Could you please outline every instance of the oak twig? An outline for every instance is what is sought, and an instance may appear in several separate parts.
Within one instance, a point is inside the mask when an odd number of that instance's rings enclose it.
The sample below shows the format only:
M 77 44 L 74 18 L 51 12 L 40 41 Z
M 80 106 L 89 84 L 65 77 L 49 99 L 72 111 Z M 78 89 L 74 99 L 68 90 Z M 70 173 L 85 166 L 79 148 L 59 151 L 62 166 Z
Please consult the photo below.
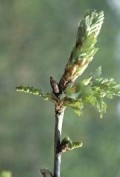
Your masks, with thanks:
M 62 153 L 60 151 L 61 135 L 62 131 L 63 118 L 64 116 L 65 107 L 62 107 L 58 105 L 56 105 L 55 108 L 55 125 L 54 140 L 54 177 L 60 177 L 61 165 L 61 157 Z
M 100 32 L 104 19 L 104 11 L 98 12 L 94 10 L 89 10 L 91 11 L 87 11 L 85 15 L 81 20 L 78 27 L 78 33 L 77 31 L 76 41 L 66 65 L 63 74 L 58 83 L 51 75 L 50 79 L 50 83 L 52 90 L 50 93 L 43 92 L 42 89 L 38 89 L 33 87 L 29 87 L 21 86 L 16 87 L 16 91 L 27 93 L 39 96 L 43 98 L 44 100 L 48 100 L 52 101 L 55 105 L 55 119 L 54 142 L 54 170 L 52 174 L 49 170 L 45 168 L 41 170 L 43 177 L 60 177 L 61 169 L 61 159 L 62 153 L 78 148 L 81 148 L 83 144 L 81 141 L 73 141 L 67 136 L 61 140 L 62 128 L 64 114 L 66 107 L 71 107 L 79 117 L 82 113 L 83 106 L 87 104 L 95 106 L 98 110 L 102 119 L 103 114 L 106 110 L 107 105 L 104 101 L 104 97 L 111 99 L 115 96 L 120 96 L 120 84 L 117 84 L 113 79 L 101 78 L 101 67 L 98 68 L 95 73 L 94 73 L 85 79 L 81 81 L 75 83 L 76 79 L 81 76 L 92 60 L 94 56 L 98 49 L 96 46 L 97 41 L 97 37 Z

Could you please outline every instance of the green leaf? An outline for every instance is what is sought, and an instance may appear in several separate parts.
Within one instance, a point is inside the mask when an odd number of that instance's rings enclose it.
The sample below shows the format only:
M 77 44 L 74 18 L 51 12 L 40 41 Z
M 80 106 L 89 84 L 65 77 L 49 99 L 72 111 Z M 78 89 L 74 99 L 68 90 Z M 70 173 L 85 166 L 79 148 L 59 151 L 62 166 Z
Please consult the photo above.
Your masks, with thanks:
M 66 97 L 64 101 L 64 105 L 69 107 L 73 109 L 75 113 L 79 116 L 82 115 L 82 111 L 84 106 L 82 100 L 78 99 L 80 100 L 71 99 L 73 98 L 68 98 Z
M 17 88 L 16 86 L 16 91 L 25 93 L 32 94 L 38 96 L 43 97 L 44 100 L 52 100 L 52 97 L 50 93 L 45 93 L 40 89 L 39 89 L 32 87 L 18 86 Z
M 72 140 L 67 136 L 66 138 L 65 136 L 61 142 L 60 147 L 60 152 L 64 152 L 69 151 L 74 149 L 79 148 L 83 146 L 83 143 L 81 142 L 72 142 Z
M 80 116 L 82 111 L 81 111 L 86 104 L 89 104 L 93 106 L 97 109 L 99 113 L 101 118 L 103 117 L 103 113 L 106 113 L 107 105 L 105 102 L 105 97 L 109 99 L 111 99 L 115 96 L 120 96 L 120 84 L 117 84 L 114 80 L 113 78 L 107 79 L 109 78 L 102 78 L 101 76 L 102 72 L 101 71 L 101 67 L 99 67 L 91 76 L 84 80 L 74 84 L 67 87 L 65 91 L 66 93 L 66 100 L 69 100 L 68 105 L 69 106 L 73 108 L 75 112 Z
M 99 12 L 97 12 L 95 10 L 91 11 L 87 11 L 87 12 L 80 22 L 78 28 L 78 29 L 75 46 L 74 46 L 72 51 L 71 52 L 70 57 L 65 68 L 64 74 L 63 75 L 61 79 L 59 84 L 63 91 L 66 87 L 66 85 L 70 83 L 70 82 L 74 82 L 79 76 L 81 76 L 84 71 L 88 66 L 91 61 L 92 61 L 95 54 L 98 50 L 99 49 L 95 47 L 95 45 L 97 41 L 97 37 L 99 33 L 103 23 L 104 19 L 104 15 L 103 11 Z

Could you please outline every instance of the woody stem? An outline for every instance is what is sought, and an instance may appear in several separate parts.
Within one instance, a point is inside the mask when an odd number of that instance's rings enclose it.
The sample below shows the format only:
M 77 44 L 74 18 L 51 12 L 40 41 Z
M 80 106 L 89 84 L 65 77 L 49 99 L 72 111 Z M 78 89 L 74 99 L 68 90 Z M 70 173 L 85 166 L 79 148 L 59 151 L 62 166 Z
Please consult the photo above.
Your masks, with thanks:
M 59 151 L 61 138 L 62 128 L 64 113 L 65 109 L 63 108 L 62 108 L 58 110 L 56 105 L 55 110 L 55 125 L 54 140 L 54 177 L 60 177 L 61 167 L 61 157 L 62 153 Z

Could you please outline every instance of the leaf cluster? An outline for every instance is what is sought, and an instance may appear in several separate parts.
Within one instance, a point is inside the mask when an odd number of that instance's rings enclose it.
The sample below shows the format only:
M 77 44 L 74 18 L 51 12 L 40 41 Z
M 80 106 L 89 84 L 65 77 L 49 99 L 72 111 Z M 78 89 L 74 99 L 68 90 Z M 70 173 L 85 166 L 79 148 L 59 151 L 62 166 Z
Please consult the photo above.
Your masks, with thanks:
M 80 115 L 82 112 L 83 107 L 87 104 L 89 104 L 93 106 L 97 109 L 100 114 L 101 119 L 102 117 L 104 112 L 105 114 L 107 106 L 107 105 L 105 101 L 105 97 L 112 100 L 113 96 L 120 96 L 120 85 L 115 82 L 113 78 L 108 79 L 101 76 L 102 72 L 101 71 L 101 67 L 100 67 L 94 72 L 96 73 L 91 74 L 88 78 L 76 83 L 75 84 L 68 87 L 67 86 L 66 93 L 66 104 L 74 109 L 77 114 Z
M 106 111 L 107 105 L 105 101 L 105 98 L 112 99 L 114 95 L 115 96 L 120 96 L 120 85 L 115 82 L 112 78 L 108 79 L 101 76 L 102 72 L 101 71 L 101 67 L 100 67 L 93 73 L 87 78 L 81 81 L 75 83 L 75 81 L 84 71 L 90 62 L 92 61 L 93 57 L 98 49 L 95 46 L 95 45 L 97 41 L 97 37 L 99 33 L 104 20 L 104 15 L 103 11 L 99 12 L 93 10 L 91 11 L 87 11 L 83 18 L 80 22 L 78 28 L 78 29 L 75 46 L 74 46 L 69 59 L 65 67 L 65 70 L 63 75 L 61 78 L 59 83 L 57 83 L 51 76 L 50 80 L 51 82 L 52 92 L 50 93 L 45 93 L 40 89 L 39 89 L 32 87 L 28 87 L 20 86 L 15 89 L 18 91 L 28 93 L 35 95 L 41 96 L 44 100 L 49 100 L 60 106 L 69 107 L 73 108 L 73 110 L 78 114 L 76 115 L 81 115 L 84 107 L 87 104 L 94 106 L 98 111 L 100 115 L 101 118 Z

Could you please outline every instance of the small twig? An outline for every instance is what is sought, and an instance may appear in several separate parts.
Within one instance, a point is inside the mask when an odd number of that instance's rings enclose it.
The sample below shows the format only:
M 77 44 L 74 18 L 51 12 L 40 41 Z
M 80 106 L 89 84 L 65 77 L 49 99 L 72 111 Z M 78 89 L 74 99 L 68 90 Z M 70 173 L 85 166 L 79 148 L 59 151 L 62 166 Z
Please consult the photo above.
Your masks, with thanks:
M 61 157 L 62 153 L 60 151 L 60 145 L 62 129 L 63 119 L 64 115 L 65 107 L 61 107 L 60 105 L 56 105 L 55 108 L 55 126 L 54 141 L 54 177 L 60 177 L 61 165 Z

